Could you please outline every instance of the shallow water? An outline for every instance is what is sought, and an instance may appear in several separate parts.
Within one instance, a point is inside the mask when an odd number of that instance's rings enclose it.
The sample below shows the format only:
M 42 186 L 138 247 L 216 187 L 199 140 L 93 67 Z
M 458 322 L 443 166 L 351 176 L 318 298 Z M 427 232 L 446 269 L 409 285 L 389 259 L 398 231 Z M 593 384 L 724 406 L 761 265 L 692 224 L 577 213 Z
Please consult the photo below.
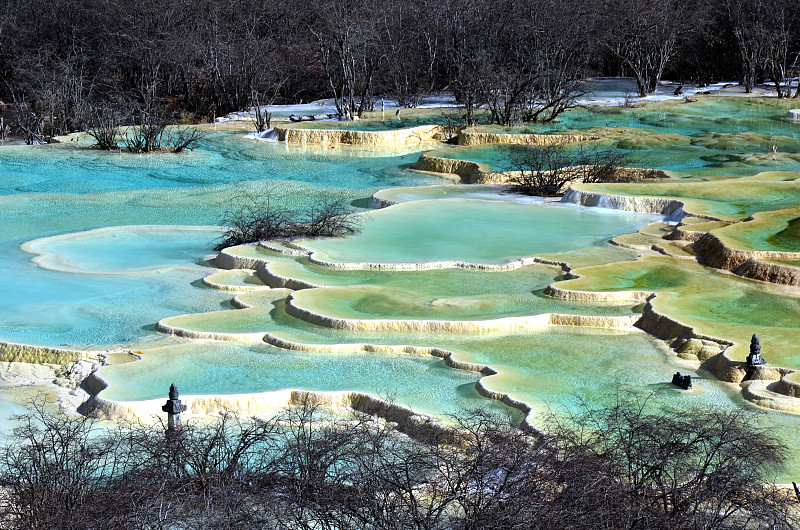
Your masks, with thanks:
M 555 122 L 508 128 L 485 124 L 474 129 L 479 132 L 547 134 L 554 133 L 573 133 L 602 136 L 603 140 L 595 143 L 599 149 L 627 155 L 627 166 L 657 168 L 670 171 L 681 177 L 749 176 L 764 171 L 800 171 L 800 123 L 783 118 L 788 110 L 797 104 L 792 102 L 751 98 L 705 97 L 694 103 L 664 102 L 631 109 L 609 108 L 578 108 L 567 111 Z M 482 163 L 494 170 L 505 171 L 518 169 L 519 159 L 529 148 L 505 145 L 485 145 L 436 151 L 433 155 Z M 567 151 L 578 151 L 578 146 L 567 146 Z
M 659 311 L 673 316 L 681 322 L 695 328 L 699 333 L 735 341 L 731 354 L 735 359 L 744 361 L 748 353 L 750 336 L 757 332 L 761 338 L 766 358 L 776 366 L 800 367 L 800 348 L 796 340 L 797 325 L 800 320 L 800 298 L 797 292 L 769 284 L 755 282 L 730 274 L 703 267 L 694 262 L 684 262 L 658 257 L 647 257 L 637 261 L 576 270 L 581 278 L 560 283 L 559 288 L 603 292 L 623 290 L 643 290 L 658 293 L 653 305 Z
M 800 208 L 759 213 L 750 221 L 738 223 L 714 230 L 714 234 L 721 238 L 729 246 L 740 249 L 763 251 L 790 252 L 800 252 Z
M 475 200 L 443 201 L 414 201 L 371 213 L 360 234 L 341 238 L 296 241 L 302 246 L 318 254 L 317 258 L 342 263 L 372 262 L 385 263 L 424 263 L 438 261 L 461 261 L 471 263 L 499 264 L 515 258 L 549 252 L 558 252 L 603 245 L 613 236 L 634 231 L 657 218 L 651 215 L 583 207 L 558 203 L 539 203 L 525 204 Z
M 800 173 L 771 172 L 748 177 L 731 178 L 718 180 L 685 180 L 672 179 L 647 182 L 637 182 L 622 184 L 594 184 L 588 187 L 584 185 L 576 185 L 577 189 L 590 189 L 591 191 L 626 196 L 651 196 L 675 198 L 687 205 L 685 209 L 693 213 L 708 215 L 728 221 L 739 221 L 759 212 L 767 212 L 800 207 Z
M 111 388 L 102 395 L 107 398 L 121 401 L 160 398 L 172 382 L 176 383 L 184 394 L 227 394 L 260 392 L 289 388 L 325 391 L 350 390 L 367 392 L 405 404 L 430 414 L 443 414 L 457 411 L 461 407 L 472 407 L 488 405 L 473 388 L 479 374 L 447 368 L 440 359 L 418 355 L 389 355 L 362 353 L 331 354 L 294 352 L 263 345 L 241 345 L 225 343 L 200 343 L 170 349 L 163 353 L 149 353 L 139 362 L 102 369 L 101 375 L 111 383 Z
M 200 256 L 210 256 L 209 243 L 222 235 L 219 228 L 140 226 L 128 226 L 99 229 L 34 240 L 25 244 L 23 250 L 39 255 L 34 260 L 40 267 L 66 272 L 105 274 L 125 274 L 150 271 L 191 263 Z
M 495 265 L 532 254 L 579 267 L 601 266 L 578 281 L 595 290 L 641 289 L 659 291 L 656 307 L 683 315 L 701 330 L 738 340 L 758 328 L 770 362 L 800 366 L 800 355 L 792 343 L 798 323 L 797 296 L 665 258 L 618 264 L 636 257 L 636 251 L 608 246 L 609 238 L 639 230 L 657 217 L 512 198 L 486 186 L 465 191 L 428 175 L 406 171 L 425 147 L 370 152 L 359 148 L 299 147 L 242 140 L 243 131 L 220 127 L 197 151 L 180 155 L 132 156 L 102 153 L 69 145 L 0 148 L 0 246 L 5 262 L 0 281 L 0 339 L 34 344 L 96 347 L 123 345 L 143 350 L 144 360 L 101 369 L 112 385 L 103 395 L 109 399 L 138 400 L 160 397 L 174 380 L 185 394 L 260 392 L 273 389 L 356 390 L 387 396 L 425 412 L 443 414 L 465 406 L 502 407 L 479 396 L 474 386 L 480 374 L 447 368 L 441 359 L 417 354 L 364 353 L 361 344 L 433 346 L 454 350 L 455 359 L 489 365 L 500 373 L 483 379 L 484 385 L 530 403 L 538 413 L 550 405 L 557 411 L 575 410 L 578 395 L 597 405 L 622 385 L 656 392 L 658 405 L 667 409 L 747 407 L 735 387 L 721 383 L 664 349 L 663 344 L 643 334 L 581 327 L 544 327 L 512 333 L 353 332 L 319 326 L 292 316 L 285 311 L 288 292 L 275 289 L 237 295 L 253 308 L 233 311 L 230 299 L 238 293 L 204 287 L 199 280 L 218 271 L 204 262 L 218 232 L 214 229 L 146 228 L 125 225 L 214 226 L 239 195 L 268 190 L 280 200 L 299 206 L 328 191 L 341 194 L 362 208 L 377 189 L 405 187 L 384 195 L 405 204 L 367 214 L 361 234 L 344 238 L 298 242 L 321 258 L 345 264 L 372 262 L 395 265 L 446 260 Z M 558 123 L 533 127 L 529 132 L 598 131 L 608 134 L 607 146 L 640 154 L 645 164 L 705 179 L 601 187 L 634 195 L 688 196 L 687 209 L 739 219 L 756 212 L 800 206 L 796 175 L 786 173 L 752 176 L 765 169 L 798 170 L 800 126 L 782 120 L 782 103 L 722 99 L 630 110 L 574 110 Z M 540 265 L 504 272 L 452 269 L 409 271 L 332 269 L 250 247 L 238 247 L 236 254 L 273 261 L 267 269 L 274 274 L 334 288 L 297 292 L 297 298 L 324 315 L 356 319 L 482 319 L 553 311 L 597 315 L 631 315 L 636 309 L 633 303 L 581 303 L 544 298 L 542 289 L 563 275 L 558 268 Z M 152 328 L 165 317 L 169 324 L 195 331 L 260 334 L 326 348 L 339 343 L 341 353 L 310 353 L 282 350 L 257 341 L 249 344 L 167 339 Z M 794 245 L 793 216 L 780 229 L 738 234 L 743 241 L 775 236 L 772 245 Z M 494 147 L 463 151 L 491 164 L 508 164 L 507 148 Z M 786 414 L 770 413 L 785 440 L 793 441 L 800 419 Z M 693 374 L 696 390 L 684 394 L 667 383 L 676 369 Z M 235 287 L 265 287 L 251 274 L 232 273 L 214 278 Z M 792 457 L 791 472 L 800 467 L 800 458 Z M 770 149 L 777 137 L 779 148 L 774 158 Z
M 114 228 L 89 233 L 84 230 L 125 225 L 215 225 L 236 196 L 268 190 L 278 199 L 299 207 L 327 189 L 363 201 L 380 187 L 438 182 L 436 178 L 402 171 L 418 154 L 368 154 L 360 149 L 299 148 L 241 140 L 241 132 L 219 131 L 209 137 L 201 149 L 187 154 L 145 156 L 110 154 L 66 144 L 31 147 L 0 147 L 0 250 L 5 260 L 0 278 L 0 295 L 9 302 L 0 307 L 0 340 L 41 345 L 93 347 L 152 341 L 154 323 L 166 316 L 217 309 L 228 304 L 229 295 L 199 287 L 199 279 L 211 272 L 201 261 L 211 253 L 217 230 Z M 30 261 L 35 256 L 18 248 L 26 241 L 69 233 L 69 237 L 35 241 L 31 246 L 33 251 L 47 250 L 50 255 L 40 256 L 41 268 Z M 56 272 L 42 267 L 56 268 L 66 272 Z

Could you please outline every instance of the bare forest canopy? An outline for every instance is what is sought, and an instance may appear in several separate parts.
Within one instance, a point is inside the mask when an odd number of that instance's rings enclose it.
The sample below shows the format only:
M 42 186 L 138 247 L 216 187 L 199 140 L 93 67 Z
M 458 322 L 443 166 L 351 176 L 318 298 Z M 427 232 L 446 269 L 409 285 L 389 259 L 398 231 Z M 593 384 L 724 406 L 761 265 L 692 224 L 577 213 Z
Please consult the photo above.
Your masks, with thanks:
M 641 96 L 654 91 L 662 77 L 690 82 L 739 81 L 748 89 L 769 78 L 780 96 L 798 96 L 788 81 L 797 74 L 800 49 L 800 3 L 781 0 L 453 0 L 319 0 L 315 1 L 279 0 L 177 0 L 167 3 L 154 0 L 4 0 L 0 5 L 0 115 L 26 138 L 46 140 L 55 135 L 89 128 L 112 113 L 127 125 L 152 118 L 154 111 L 169 123 L 202 121 L 259 103 L 291 103 L 333 97 L 342 117 L 351 118 L 373 108 L 376 95 L 392 97 L 403 105 L 414 106 L 423 94 L 449 90 L 465 108 L 464 121 L 474 121 L 473 109 L 487 107 L 489 119 L 500 124 L 552 119 L 572 104 L 583 89 L 580 80 L 590 76 L 633 76 Z

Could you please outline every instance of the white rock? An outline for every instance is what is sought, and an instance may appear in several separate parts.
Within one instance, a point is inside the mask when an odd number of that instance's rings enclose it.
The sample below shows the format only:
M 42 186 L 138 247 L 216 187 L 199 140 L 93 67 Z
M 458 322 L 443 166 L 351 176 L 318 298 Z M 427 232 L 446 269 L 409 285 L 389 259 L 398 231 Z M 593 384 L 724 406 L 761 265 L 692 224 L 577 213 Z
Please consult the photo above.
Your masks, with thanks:
M 800 109 L 791 109 L 793 110 L 789 110 L 785 116 L 787 119 L 794 120 L 800 120 Z

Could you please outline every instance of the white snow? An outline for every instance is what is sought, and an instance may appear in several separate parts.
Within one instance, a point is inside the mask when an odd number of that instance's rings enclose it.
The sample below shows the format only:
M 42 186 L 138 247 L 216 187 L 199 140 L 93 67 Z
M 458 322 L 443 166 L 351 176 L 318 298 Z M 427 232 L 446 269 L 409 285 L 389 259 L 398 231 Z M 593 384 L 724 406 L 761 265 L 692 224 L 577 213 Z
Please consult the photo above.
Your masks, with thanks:
M 590 91 L 578 99 L 579 105 L 594 106 L 619 106 L 644 101 L 659 101 L 681 99 L 701 93 L 712 92 L 721 95 L 741 95 L 742 91 L 733 89 L 724 90 L 732 86 L 738 88 L 738 84 L 734 82 L 719 82 L 702 87 L 670 81 L 662 81 L 656 93 L 643 98 L 638 96 L 634 78 L 594 78 L 586 81 Z M 318 120 L 336 120 L 337 111 L 333 99 L 325 99 L 307 103 L 288 105 L 267 105 L 261 109 L 271 113 L 273 118 L 284 120 L 293 117 Z M 459 107 L 451 93 L 423 96 L 417 108 L 426 109 Z M 388 116 L 402 108 L 395 99 L 384 97 L 375 99 L 375 111 L 384 110 Z M 221 123 L 229 121 L 248 120 L 253 117 L 253 110 L 230 113 L 223 117 L 216 118 L 216 122 Z M 756 95 L 768 95 L 775 91 L 766 85 L 754 88 Z M 678 87 L 682 87 L 680 96 L 673 94 Z M 257 138 L 265 141 L 269 138 Z

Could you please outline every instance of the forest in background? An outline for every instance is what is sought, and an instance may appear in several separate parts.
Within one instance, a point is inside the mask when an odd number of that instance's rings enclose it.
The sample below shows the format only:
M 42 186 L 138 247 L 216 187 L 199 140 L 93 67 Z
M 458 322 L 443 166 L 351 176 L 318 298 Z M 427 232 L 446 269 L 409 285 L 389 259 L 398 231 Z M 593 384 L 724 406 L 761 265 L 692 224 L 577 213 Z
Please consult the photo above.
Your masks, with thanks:
M 463 122 L 474 122 L 474 108 L 486 108 L 489 121 L 502 124 L 550 120 L 572 105 L 583 89 L 580 81 L 590 76 L 630 76 L 636 79 L 640 95 L 654 92 L 661 77 L 686 82 L 737 81 L 749 89 L 769 78 L 781 97 L 797 97 L 800 90 L 789 82 L 797 74 L 800 49 L 800 3 L 775 0 L 509 0 L 324 0 L 301 2 L 285 0 L 175 1 L 5 0 L 0 7 L 0 111 L 11 132 L 36 141 L 109 121 L 136 125 L 156 116 L 170 123 L 200 122 L 257 104 L 293 103 L 333 97 L 342 118 L 353 118 L 374 107 L 376 95 L 391 97 L 406 106 L 415 107 L 422 95 L 448 90 L 465 108 Z

